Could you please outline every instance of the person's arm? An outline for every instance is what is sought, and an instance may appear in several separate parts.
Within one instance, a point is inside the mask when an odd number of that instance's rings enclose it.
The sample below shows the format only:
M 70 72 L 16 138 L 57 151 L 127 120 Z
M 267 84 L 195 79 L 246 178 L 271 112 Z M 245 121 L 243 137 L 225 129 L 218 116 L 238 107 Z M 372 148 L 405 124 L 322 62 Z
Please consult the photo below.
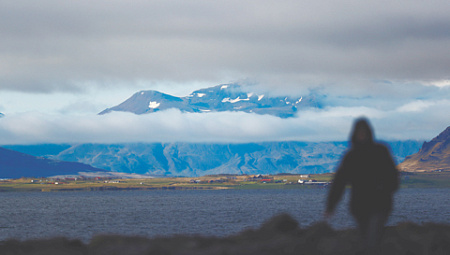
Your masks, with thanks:
M 385 148 L 386 169 L 387 171 L 387 180 L 386 180 L 388 187 L 389 191 L 393 193 L 398 189 L 399 185 L 399 174 L 394 161 L 392 157 L 388 148 Z
M 326 209 L 325 213 L 325 217 L 329 217 L 334 211 L 336 206 L 340 200 L 344 191 L 345 187 L 347 183 L 347 176 L 346 171 L 347 173 L 346 164 L 346 157 L 344 157 L 337 171 L 332 184 L 330 191 L 328 195 Z

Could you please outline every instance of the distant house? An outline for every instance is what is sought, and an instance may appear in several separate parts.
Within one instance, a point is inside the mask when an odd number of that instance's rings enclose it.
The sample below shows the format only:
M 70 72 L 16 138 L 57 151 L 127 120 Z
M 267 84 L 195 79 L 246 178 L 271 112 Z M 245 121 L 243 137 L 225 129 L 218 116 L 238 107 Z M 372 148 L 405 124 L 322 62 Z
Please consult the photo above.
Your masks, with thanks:
M 254 176 L 246 179 L 248 180 L 246 181 L 261 181 L 263 179 L 269 179 L 269 177 L 268 176 L 264 176 L 261 174 L 259 174 Z
M 329 182 L 319 182 L 316 180 L 309 180 L 307 181 L 299 179 L 298 182 L 299 184 L 310 185 L 325 186 L 327 186 L 331 183 Z
M 113 177 L 108 177 L 104 176 L 106 177 L 94 177 L 94 180 L 98 180 L 96 181 L 101 180 L 111 180 L 112 178 Z

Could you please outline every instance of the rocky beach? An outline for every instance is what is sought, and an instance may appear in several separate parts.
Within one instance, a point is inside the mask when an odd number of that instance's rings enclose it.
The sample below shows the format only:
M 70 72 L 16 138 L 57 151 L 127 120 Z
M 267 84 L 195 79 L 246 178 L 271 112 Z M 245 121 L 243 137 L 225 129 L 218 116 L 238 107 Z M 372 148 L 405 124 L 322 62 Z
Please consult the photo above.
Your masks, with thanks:
M 296 220 L 287 214 L 280 214 L 268 220 L 257 229 L 247 229 L 235 235 L 224 237 L 211 237 L 195 235 L 180 235 L 150 238 L 134 236 L 106 235 L 99 235 L 92 238 L 88 244 L 78 240 L 70 240 L 63 237 L 41 240 L 28 240 L 24 241 L 8 240 L 0 243 L 0 253 L 7 255 L 61 254 L 74 255 L 95 254 L 104 255 L 179 254 L 187 255 L 194 254 L 262 254 L 362 254 L 450 254 L 450 225 L 426 223 L 420 225 L 406 222 L 386 227 L 383 239 L 378 251 L 371 251 L 365 253 L 356 229 L 334 230 L 326 222 L 319 222 L 306 228 L 301 228 Z

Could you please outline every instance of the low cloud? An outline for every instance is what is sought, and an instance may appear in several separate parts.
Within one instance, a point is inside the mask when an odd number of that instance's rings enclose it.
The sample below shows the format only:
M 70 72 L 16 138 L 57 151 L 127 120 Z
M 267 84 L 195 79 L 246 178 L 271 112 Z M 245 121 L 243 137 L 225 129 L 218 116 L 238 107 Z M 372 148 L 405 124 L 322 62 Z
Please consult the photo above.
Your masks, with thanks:
M 269 115 L 260 115 L 238 112 L 194 113 L 182 113 L 176 109 L 143 115 L 137 115 L 121 112 L 114 112 L 104 115 L 95 115 L 102 110 L 119 103 L 137 91 L 131 90 L 122 90 L 117 93 L 95 90 L 83 97 L 70 94 L 70 98 L 64 93 L 47 94 L 38 97 L 31 94 L 25 96 L 21 93 L 4 93 L 0 95 L 1 106 L 5 104 L 4 117 L 0 119 L 0 144 L 72 143 L 115 143 L 156 142 L 191 142 L 236 143 L 271 141 L 342 141 L 347 139 L 353 120 L 360 116 L 366 116 L 372 121 L 376 135 L 379 139 L 400 140 L 410 139 L 429 140 L 450 125 L 447 118 L 450 107 L 450 86 L 427 86 L 412 82 L 394 83 L 386 80 L 373 82 L 369 89 L 360 88 L 359 83 L 348 84 L 344 87 L 336 86 L 313 87 L 301 90 L 273 90 L 260 85 L 247 88 L 252 91 L 268 93 L 275 95 L 297 95 L 309 99 L 307 95 L 314 97 L 321 104 L 321 108 L 300 108 L 295 118 L 282 119 Z M 184 96 L 193 91 L 189 90 L 179 96 Z M 158 90 L 166 92 L 163 85 Z M 207 87 L 204 83 L 197 87 Z
M 380 139 L 399 140 L 411 139 L 416 140 L 429 140 L 438 134 L 450 124 L 444 117 L 450 108 L 450 99 L 431 102 L 409 103 L 392 110 L 383 110 L 367 107 L 332 107 L 299 111 L 298 116 L 293 118 L 283 119 L 274 116 L 235 112 L 201 113 L 182 113 L 177 110 L 170 110 L 144 115 L 135 115 L 130 113 L 116 112 L 105 115 L 77 116 L 49 115 L 33 112 L 10 115 L 0 118 L 0 144 L 76 143 L 94 143 L 179 142 L 232 143 L 260 142 L 265 141 L 346 141 L 354 118 L 362 116 L 368 117 L 374 126 L 376 137 Z

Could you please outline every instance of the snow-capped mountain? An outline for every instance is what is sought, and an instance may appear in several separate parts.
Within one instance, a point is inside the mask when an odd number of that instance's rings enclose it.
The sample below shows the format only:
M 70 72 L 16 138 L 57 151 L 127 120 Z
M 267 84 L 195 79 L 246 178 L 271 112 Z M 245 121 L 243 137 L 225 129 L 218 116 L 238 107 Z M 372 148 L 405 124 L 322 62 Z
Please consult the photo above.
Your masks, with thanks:
M 211 112 L 234 111 L 241 111 L 250 113 L 274 115 L 283 118 L 293 117 L 297 111 L 299 107 L 316 107 L 320 105 L 315 98 L 311 97 L 306 98 L 285 96 L 286 97 L 272 97 L 262 94 L 244 91 L 241 86 L 234 84 L 227 84 L 198 90 L 185 97 L 178 97 L 151 90 L 138 92 L 122 103 L 116 106 L 106 109 L 98 114 L 105 114 L 114 111 L 121 111 L 132 112 L 136 114 L 144 114 L 174 108 L 178 109 L 183 112 Z

